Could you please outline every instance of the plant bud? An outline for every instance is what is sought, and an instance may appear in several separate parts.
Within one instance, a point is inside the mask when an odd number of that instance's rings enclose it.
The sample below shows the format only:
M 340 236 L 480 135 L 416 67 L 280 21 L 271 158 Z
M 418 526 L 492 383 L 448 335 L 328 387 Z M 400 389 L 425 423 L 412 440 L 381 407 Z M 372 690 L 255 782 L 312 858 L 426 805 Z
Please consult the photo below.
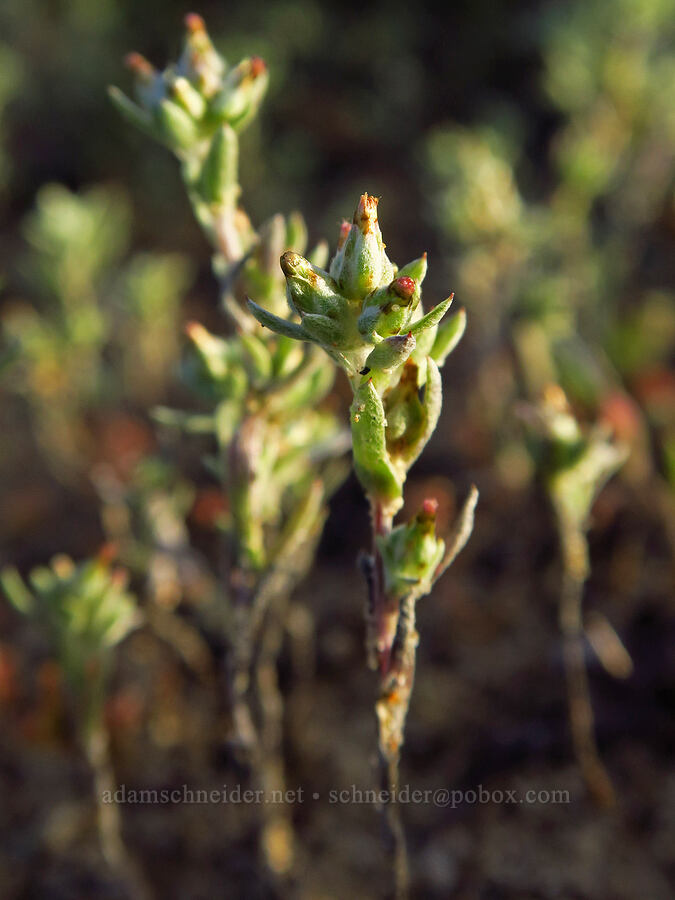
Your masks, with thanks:
M 358 321 L 359 331 L 365 338 L 376 341 L 385 337 L 397 334 L 408 326 L 420 299 L 419 285 L 410 276 L 396 277 L 390 284 L 371 293 L 365 300 L 363 310 Z
M 228 123 L 237 130 L 242 129 L 256 113 L 267 89 L 269 79 L 266 64 L 258 56 L 243 60 L 228 73 L 222 88 L 212 102 L 211 113 L 217 118 Z
M 308 314 L 313 314 L 341 318 L 347 309 L 348 303 L 339 293 L 336 283 L 326 272 L 313 265 L 298 253 L 287 251 L 281 256 L 280 265 L 286 279 L 288 301 L 292 310 L 302 317 Z
M 159 102 L 166 95 L 166 85 L 161 75 L 148 60 L 139 53 L 131 52 L 125 58 L 125 66 L 133 73 L 135 82 L 134 87 L 134 92 L 139 103 L 145 110 L 152 110 L 156 108 Z
M 370 374 L 380 395 L 388 387 L 394 375 L 407 360 L 415 348 L 415 337 L 409 333 L 405 335 L 393 336 L 382 341 L 376 345 L 367 358 L 363 372 L 364 377 Z
M 345 295 L 351 300 L 362 300 L 370 293 L 381 285 L 391 270 L 391 264 L 387 258 L 377 216 L 377 198 L 363 194 L 355 211 L 353 225 L 348 232 L 343 248 L 339 251 L 342 255 L 341 262 L 334 267 L 337 281 Z
M 215 50 L 207 31 L 203 20 L 198 14 L 190 13 L 185 18 L 186 36 L 184 48 L 177 67 L 178 73 L 188 79 L 197 89 L 204 98 L 208 99 L 214 96 L 220 88 L 226 69 L 225 59 Z
M 435 525 L 438 503 L 433 499 L 426 499 L 416 517 L 409 523 L 397 526 L 388 534 L 377 538 L 378 547 L 382 556 L 385 575 L 385 585 L 388 596 L 401 600 L 415 587 L 422 585 L 430 588 L 437 568 L 441 562 L 445 548 L 444 542 L 435 536 Z

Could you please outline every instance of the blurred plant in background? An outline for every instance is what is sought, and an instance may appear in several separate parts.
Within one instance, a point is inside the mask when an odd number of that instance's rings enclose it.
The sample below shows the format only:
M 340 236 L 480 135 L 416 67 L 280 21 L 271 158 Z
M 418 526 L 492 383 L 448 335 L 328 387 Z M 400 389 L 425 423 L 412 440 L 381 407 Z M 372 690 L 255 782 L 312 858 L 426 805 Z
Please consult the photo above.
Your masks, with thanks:
M 524 408 L 523 412 L 530 425 L 531 448 L 538 468 L 543 474 L 545 487 L 554 510 L 558 529 L 563 571 L 559 607 L 559 618 L 562 635 L 568 695 L 569 717 L 575 751 L 584 780 L 593 799 L 601 806 L 611 806 L 614 801 L 614 789 L 598 753 L 593 728 L 593 716 L 584 654 L 583 590 L 590 573 L 590 555 L 587 536 L 592 506 L 604 484 L 625 463 L 629 447 L 613 440 L 607 428 L 599 426 L 584 430 L 574 416 L 561 389 L 556 385 L 549 385 L 538 403 Z M 607 665 L 610 674 L 618 674 Z
M 27 586 L 15 568 L 5 568 L 0 575 L 0 585 L 17 610 L 34 619 L 38 627 L 45 630 L 64 674 L 70 694 L 72 716 L 94 777 L 94 794 L 100 843 L 106 861 L 134 898 L 149 897 L 142 874 L 124 845 L 118 806 L 111 800 L 117 787 L 110 759 L 109 738 L 104 719 L 104 704 L 114 659 L 114 649 L 142 620 L 133 597 L 127 592 L 125 571 L 111 568 L 109 559 L 104 555 L 77 565 L 65 554 L 55 557 L 49 566 L 36 567 L 31 571 Z
M 545 10 L 533 28 L 542 44 L 544 90 L 556 116 L 548 140 L 549 170 L 545 184 L 530 183 L 527 130 L 514 109 L 501 108 L 488 124 L 439 128 L 426 142 L 433 211 L 449 242 L 450 261 L 459 281 L 458 291 L 468 304 L 480 311 L 487 359 L 477 400 L 487 411 L 498 446 L 498 464 L 505 480 L 513 482 L 526 472 L 519 438 L 512 435 L 508 421 L 517 396 L 529 397 L 553 443 L 556 462 L 535 452 L 534 459 L 552 501 L 561 537 L 564 576 L 561 622 L 565 636 L 573 736 L 584 774 L 596 799 L 607 800 L 612 791 L 595 751 L 582 648 L 581 592 L 588 573 L 586 534 L 592 501 L 608 476 L 624 462 L 629 444 L 635 452 L 626 469 L 630 482 L 646 487 L 665 523 L 675 552 L 674 515 L 665 480 L 675 489 L 670 461 L 675 430 L 675 385 L 667 369 L 675 344 L 675 297 L 669 287 L 670 270 L 659 243 L 663 224 L 672 221 L 675 196 L 675 58 L 671 36 L 675 11 L 672 2 L 617 0 L 609 3 L 577 3 L 563 10 Z M 492 390 L 490 370 L 503 365 L 503 342 L 508 342 L 512 356 L 509 390 L 499 393 Z M 549 398 L 567 394 L 581 420 L 593 423 L 586 439 L 565 400 L 556 406 Z M 617 450 L 601 436 L 602 427 L 613 429 L 627 445 Z M 646 430 L 649 426 L 657 452 L 653 457 Z
M 241 303 L 248 293 L 254 293 L 281 314 L 286 310 L 285 283 L 277 261 L 282 252 L 291 248 L 305 250 L 306 230 L 301 216 L 274 216 L 256 232 L 239 203 L 241 190 L 238 180 L 239 132 L 255 117 L 267 87 L 267 67 L 259 57 L 247 58 L 231 68 L 215 49 L 199 15 L 187 15 L 185 46 L 178 62 L 159 72 L 139 54 L 128 55 L 127 62 L 135 76 L 137 104 L 113 87 L 109 96 L 126 119 L 173 151 L 181 163 L 183 179 L 196 216 L 214 248 L 213 267 L 219 281 L 223 309 L 230 317 L 237 333 L 223 339 L 194 321 L 185 328 L 193 349 L 184 366 L 184 381 L 201 400 L 202 411 L 192 413 L 160 407 L 155 416 L 161 424 L 192 434 L 210 435 L 216 451 L 203 460 L 227 497 L 218 525 L 226 539 L 223 564 L 227 605 L 224 626 L 230 648 L 228 685 L 235 738 L 258 783 L 269 793 L 283 789 L 282 702 L 277 683 L 276 662 L 283 636 L 289 594 L 309 569 L 327 513 L 326 501 L 345 473 L 342 463 L 336 461 L 346 447 L 336 416 L 319 405 L 332 387 L 334 373 L 314 347 L 300 348 L 288 337 L 257 333 L 256 323 Z M 261 848 L 264 860 L 275 877 L 288 875 L 293 861 L 292 830 L 285 806 L 263 805 Z M 325 260 L 326 248 L 319 245 L 313 258 Z
M 128 254 L 131 212 L 126 197 L 120 192 L 98 187 L 76 195 L 61 185 L 47 185 L 39 192 L 35 210 L 24 219 L 23 230 L 28 247 L 19 258 L 12 282 L 22 281 L 21 299 L 10 298 L 2 315 L 6 360 L 3 388 L 22 399 L 28 410 L 46 463 L 56 475 L 67 480 L 85 473 L 94 453 L 91 417 L 122 404 L 141 407 L 162 394 L 176 356 L 179 304 L 191 276 L 186 260 L 174 254 Z
M 531 175 L 527 153 L 528 135 L 515 110 L 505 107 L 484 126 L 439 128 L 426 143 L 436 217 L 448 239 L 462 297 L 482 311 L 482 327 L 494 337 L 508 327 L 524 391 L 534 398 L 550 382 L 559 382 L 574 402 L 599 415 L 615 393 L 629 389 L 640 402 L 661 447 L 657 466 L 669 478 L 673 422 L 659 397 L 650 396 L 649 384 L 669 382 L 667 368 L 675 341 L 675 299 L 669 289 L 669 269 L 662 264 L 658 227 L 673 218 L 675 163 L 675 61 L 671 42 L 674 7 L 670 0 L 615 0 L 609 3 L 578 3 L 567 9 L 543 11 L 533 29 L 540 37 L 544 67 L 542 85 L 555 113 L 555 127 L 548 138 L 550 185 L 529 185 L 527 193 L 518 186 Z

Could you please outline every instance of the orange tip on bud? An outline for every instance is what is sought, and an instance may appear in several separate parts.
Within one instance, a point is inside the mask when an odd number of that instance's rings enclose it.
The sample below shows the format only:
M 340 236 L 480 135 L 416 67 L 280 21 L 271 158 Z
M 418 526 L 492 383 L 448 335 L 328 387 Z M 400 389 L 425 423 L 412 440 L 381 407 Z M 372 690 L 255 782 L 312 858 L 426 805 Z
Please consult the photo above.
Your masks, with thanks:
M 338 250 L 342 249 L 346 242 L 352 227 L 352 224 L 345 220 L 341 223 L 337 247 Z
M 197 321 L 191 320 L 184 324 L 184 332 L 190 339 L 196 342 L 206 333 L 206 329 Z
M 378 198 L 369 195 L 365 193 L 361 195 L 354 217 L 354 222 L 365 235 L 378 224 L 377 214 Z
M 135 76 L 143 78 L 150 78 L 154 73 L 154 68 L 150 62 L 138 52 L 132 52 L 127 54 L 124 60 L 124 64 Z
M 251 66 L 250 71 L 251 77 L 255 79 L 266 72 L 267 66 L 264 60 L 261 57 L 255 56 L 251 58 L 250 65 Z
M 199 14 L 193 13 L 188 13 L 184 19 L 185 28 L 192 33 L 203 31 L 205 31 L 205 23 L 203 18 Z

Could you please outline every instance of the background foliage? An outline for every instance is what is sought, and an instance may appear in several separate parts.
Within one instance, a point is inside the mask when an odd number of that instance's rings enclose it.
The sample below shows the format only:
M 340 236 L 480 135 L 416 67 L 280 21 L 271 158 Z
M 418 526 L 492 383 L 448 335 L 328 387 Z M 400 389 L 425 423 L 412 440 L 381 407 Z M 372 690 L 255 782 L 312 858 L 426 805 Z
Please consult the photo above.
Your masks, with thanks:
M 476 530 L 466 554 L 419 612 L 422 641 L 403 781 L 414 787 L 570 789 L 572 803 L 564 807 L 410 806 L 406 812 L 418 896 L 672 897 L 675 10 L 672 0 L 454 3 L 440 16 L 420 5 L 377 2 L 354 11 L 313 1 L 205 4 L 198 10 L 230 61 L 257 53 L 269 63 L 272 84 L 259 121 L 243 138 L 241 181 L 254 222 L 299 208 L 310 225 L 310 243 L 332 236 L 362 190 L 381 197 L 381 221 L 394 259 L 430 252 L 426 296 L 445 297 L 452 289 L 469 313 L 468 334 L 454 355 L 440 428 L 410 478 L 410 513 L 429 492 L 440 495 L 439 525 L 475 480 L 482 491 Z M 172 633 L 167 611 L 218 616 L 205 560 L 215 560 L 222 497 L 198 461 L 204 447 L 181 446 L 150 423 L 154 403 L 188 406 L 178 375 L 182 324 L 192 317 L 223 331 L 207 245 L 195 226 L 172 160 L 118 120 L 104 92 L 122 81 L 121 59 L 132 48 L 161 65 L 176 53 L 185 8 L 176 2 L 5 0 L 0 9 L 0 561 L 24 572 L 65 552 L 76 560 L 95 555 L 108 538 L 132 574 L 132 588 L 155 616 L 155 630 L 140 630 L 121 645 L 108 712 L 118 781 L 140 788 L 236 782 L 236 769 L 223 736 L 223 711 L 213 708 L 208 657 L 222 650 Z M 0 601 L 0 895 L 118 896 L 90 838 L 88 786 L 67 714 L 60 671 L 36 630 Z M 289 705 L 286 724 L 289 782 L 327 795 L 327 790 L 370 781 L 371 694 L 362 665 L 362 587 L 351 561 L 366 540 L 366 510 L 353 480 L 333 499 L 318 568 L 297 598 L 280 670 Z M 564 387 L 584 424 L 609 423 L 632 450 L 622 472 L 595 505 L 590 541 L 593 573 L 586 589 L 601 656 L 588 649 L 600 744 L 621 803 L 613 813 L 599 815 L 587 804 L 568 749 L 556 614 L 558 576 L 555 523 L 539 479 L 537 446 L 528 445 L 517 413 L 551 379 Z M 215 885 L 267 896 L 254 862 L 250 810 L 233 806 L 126 807 L 125 828 L 146 870 L 165 895 L 211 896 Z M 319 802 L 297 806 L 294 815 L 301 845 L 307 849 L 301 896 L 378 896 L 380 864 L 376 810 Z M 630 678 L 616 682 L 597 660 L 602 658 L 602 630 L 609 621 L 634 661 Z M 347 414 L 348 389 L 337 384 L 334 406 Z

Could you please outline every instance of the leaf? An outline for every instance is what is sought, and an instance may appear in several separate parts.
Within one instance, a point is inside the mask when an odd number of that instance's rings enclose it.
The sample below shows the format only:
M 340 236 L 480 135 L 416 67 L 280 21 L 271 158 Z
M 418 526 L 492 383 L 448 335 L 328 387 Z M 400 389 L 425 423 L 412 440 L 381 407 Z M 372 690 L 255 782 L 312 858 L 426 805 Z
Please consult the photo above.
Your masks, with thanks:
M 434 575 L 434 583 L 438 580 L 451 564 L 467 543 L 473 529 L 475 509 L 478 501 L 479 493 L 475 485 L 472 485 L 468 496 L 461 510 L 452 534 L 446 541 L 446 549 L 443 557 Z
M 250 299 L 247 299 L 247 304 L 250 311 L 260 324 L 274 332 L 281 335 L 303 341 L 308 341 L 312 340 L 304 330 L 301 324 L 295 323 L 277 316 L 261 307 Z
M 385 437 L 386 419 L 383 405 L 371 379 L 357 389 L 350 411 L 354 465 L 357 476 L 369 496 L 386 503 L 391 511 L 396 511 L 402 504 L 402 483 L 399 479 L 392 464 L 387 450 Z
M 122 117 L 140 130 L 152 137 L 157 138 L 156 129 L 150 115 L 144 110 L 130 99 L 118 88 L 111 85 L 108 89 L 108 95 L 113 104 Z
M 0 584 L 11 604 L 19 611 L 25 614 L 30 613 L 34 606 L 34 600 L 33 596 L 26 586 L 17 569 L 13 567 L 5 567 L 0 574 Z
M 442 367 L 447 357 L 455 348 L 461 339 L 466 328 L 466 310 L 460 309 L 440 325 L 433 345 L 430 354 L 440 368 Z
M 451 305 L 454 296 L 452 293 L 446 300 L 442 301 L 420 319 L 410 326 L 409 330 L 413 335 L 417 335 L 439 323 Z

